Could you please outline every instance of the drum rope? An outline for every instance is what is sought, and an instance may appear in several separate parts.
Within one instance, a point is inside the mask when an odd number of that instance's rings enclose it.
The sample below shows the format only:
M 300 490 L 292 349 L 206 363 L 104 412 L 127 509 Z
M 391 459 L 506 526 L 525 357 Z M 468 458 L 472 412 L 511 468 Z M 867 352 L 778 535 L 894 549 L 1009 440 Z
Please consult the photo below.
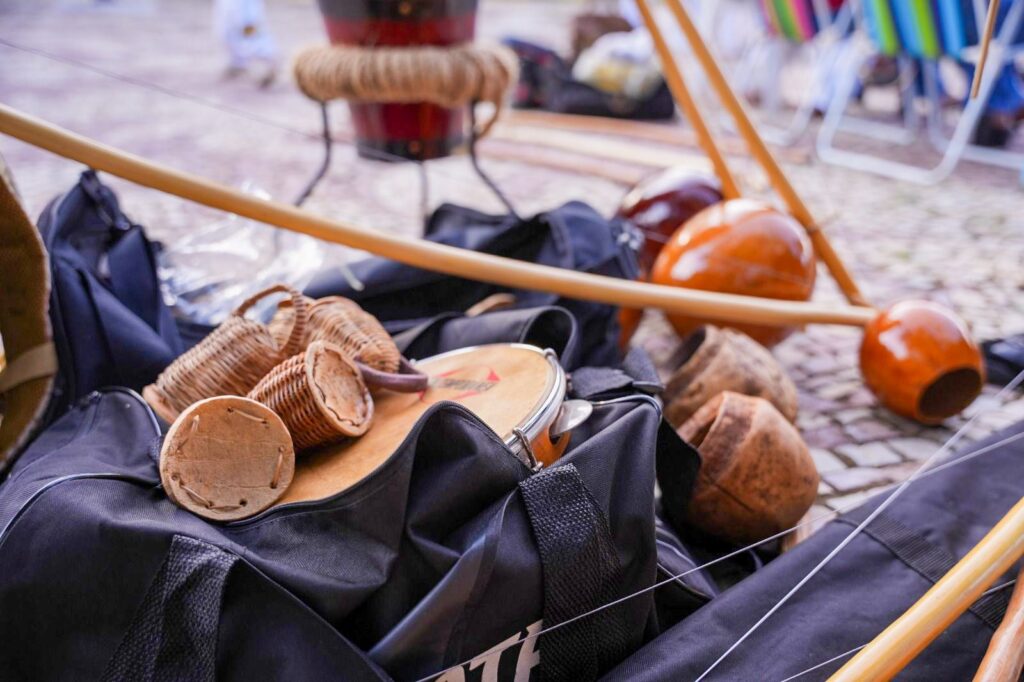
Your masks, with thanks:
M 427 102 L 448 108 L 457 108 L 487 101 L 495 107 L 493 113 L 476 131 L 477 138 L 486 135 L 500 116 L 506 92 L 518 80 L 518 57 L 505 46 L 464 44 L 447 47 L 429 46 L 396 47 L 316 46 L 304 49 L 294 58 L 293 71 L 298 87 L 307 97 L 320 102 L 338 99 L 360 102 L 391 102 L 402 103 Z
M 848 505 L 804 519 L 792 527 L 706 562 L 585 612 L 489 650 L 488 654 L 495 654 L 553 631 L 635 598 L 656 590 L 687 576 L 782 538 L 800 529 L 851 511 L 860 506 L 863 501 L 854 501 Z M 883 503 L 891 502 L 894 496 L 916 482 L 1024 439 L 1024 431 L 1006 437 L 971 451 L 937 466 L 929 466 L 956 444 L 979 418 L 998 412 L 1005 404 L 1006 398 L 1024 382 L 1023 371 L 994 396 L 992 407 L 978 412 L 934 451 L 916 471 L 896 488 Z M 468 659 L 457 664 L 418 679 L 414 682 L 429 682 L 442 675 L 449 670 L 470 664 L 475 659 Z M 760 625 L 756 624 L 701 676 L 705 676 Z M 858 533 L 878 514 L 873 514 L 850 533 Z M 768 618 L 777 608 L 761 619 L 759 624 Z M 840 544 L 844 546 L 849 542 L 845 540 Z M 806 583 L 809 578 L 805 578 L 800 585 Z M 817 566 L 813 571 L 821 570 Z

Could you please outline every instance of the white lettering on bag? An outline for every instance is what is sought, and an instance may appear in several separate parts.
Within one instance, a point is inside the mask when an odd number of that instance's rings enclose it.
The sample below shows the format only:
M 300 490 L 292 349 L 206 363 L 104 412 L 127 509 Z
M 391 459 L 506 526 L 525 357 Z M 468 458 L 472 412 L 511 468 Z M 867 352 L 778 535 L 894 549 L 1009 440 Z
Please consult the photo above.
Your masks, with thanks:
M 536 645 L 537 641 L 536 634 L 542 629 L 542 620 L 527 626 L 525 633 L 520 631 L 481 654 L 463 666 L 451 668 L 438 677 L 434 682 L 466 682 L 467 672 L 481 669 L 481 682 L 499 682 L 499 666 L 504 655 L 508 660 L 517 650 L 514 682 L 529 682 L 532 671 L 540 662 L 540 653 Z M 515 645 L 522 641 L 526 639 L 518 649 Z

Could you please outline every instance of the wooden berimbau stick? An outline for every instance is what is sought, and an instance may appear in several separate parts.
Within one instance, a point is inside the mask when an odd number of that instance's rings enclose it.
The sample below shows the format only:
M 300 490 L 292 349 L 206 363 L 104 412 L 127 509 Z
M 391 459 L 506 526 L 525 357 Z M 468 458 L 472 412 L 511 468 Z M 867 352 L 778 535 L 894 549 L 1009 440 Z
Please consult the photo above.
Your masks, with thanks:
M 723 196 L 727 199 L 739 198 L 740 193 L 734 179 L 697 106 L 686 85 L 682 74 L 672 56 L 671 51 L 658 27 L 650 10 L 647 0 L 637 0 L 637 6 L 647 27 L 663 67 L 663 74 L 676 102 L 680 107 L 696 132 L 698 144 L 709 158 L 721 183 Z
M 668 7 L 672 12 L 716 93 L 734 120 L 739 131 L 749 147 L 751 153 L 763 168 L 772 186 L 780 196 L 790 212 L 807 230 L 816 252 L 827 267 L 848 300 L 855 305 L 867 305 L 866 301 L 849 272 L 812 215 L 787 178 L 726 80 L 721 70 L 693 22 L 679 0 L 666 0 Z M 652 36 L 660 32 L 649 12 L 644 17 Z M 673 67 L 666 66 L 666 73 L 677 69 L 672 61 Z M 638 5 L 644 6 L 648 0 L 638 0 Z
M 867 307 L 775 300 L 649 284 L 535 264 L 381 232 L 318 216 L 281 202 L 262 199 L 200 177 L 166 167 L 110 147 L 0 104 L 0 131 L 38 147 L 138 184 L 250 219 L 366 251 L 419 268 L 515 288 L 550 292 L 569 297 L 634 308 L 650 307 L 726 322 L 740 322 L 786 326 L 817 323 L 865 327 L 878 313 Z
M 860 682 L 890 680 L 963 613 L 1002 575 L 1024 554 L 1024 497 L 994 527 L 990 532 L 916 603 L 851 659 L 830 678 L 830 682 Z
M 1011 600 L 1001 623 L 991 640 L 985 656 L 974 678 L 974 682 L 1017 682 L 1024 667 L 1024 567 L 1016 577 L 1016 583 Z
M 984 31 L 980 45 L 980 50 L 972 82 L 971 91 L 971 98 L 974 99 L 978 97 L 993 34 L 996 20 L 1000 6 L 1000 0 L 990 0 L 985 23 Z

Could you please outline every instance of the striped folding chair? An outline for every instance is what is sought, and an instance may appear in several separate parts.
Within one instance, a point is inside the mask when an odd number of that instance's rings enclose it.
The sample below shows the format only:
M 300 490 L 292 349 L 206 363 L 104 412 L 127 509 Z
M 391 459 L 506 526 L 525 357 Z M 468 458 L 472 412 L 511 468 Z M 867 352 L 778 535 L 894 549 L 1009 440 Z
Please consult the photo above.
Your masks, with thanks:
M 810 86 L 804 89 L 802 97 L 788 122 L 781 125 L 762 123 L 759 127 L 770 142 L 782 145 L 791 145 L 801 138 L 809 126 L 822 92 L 833 73 L 840 53 L 839 40 L 848 33 L 852 24 L 852 12 L 845 0 L 758 0 L 767 31 L 766 39 L 752 48 L 741 62 L 736 81 L 741 91 L 745 89 L 745 80 L 767 73 L 776 78 L 787 57 L 797 54 L 804 56 L 815 66 Z M 765 103 L 768 111 L 779 109 L 780 103 L 777 96 Z
M 982 0 L 976 0 L 966 9 L 962 0 L 850 0 L 858 4 L 860 23 L 869 38 L 855 61 L 858 68 L 844 74 L 829 106 L 817 140 L 818 156 L 827 162 L 922 184 L 934 184 L 949 176 L 963 159 L 1016 169 L 1024 168 L 1024 155 L 975 145 L 970 142 L 1001 70 L 1013 58 L 1015 41 L 1024 18 L 1024 0 L 1003 0 L 1012 4 L 993 42 L 979 97 L 967 102 L 950 136 L 945 130 L 938 76 L 938 62 L 945 57 L 973 63 L 977 52 L 976 29 L 984 24 L 986 5 Z M 916 140 L 920 126 L 913 102 L 912 81 L 900 84 L 905 117 L 903 129 L 862 121 L 854 127 L 846 113 L 858 86 L 856 75 L 865 62 L 875 54 L 896 56 L 904 66 L 918 60 L 927 103 L 927 137 L 942 156 L 931 168 L 896 161 L 870 154 L 841 149 L 835 145 L 836 134 L 841 130 L 899 142 Z

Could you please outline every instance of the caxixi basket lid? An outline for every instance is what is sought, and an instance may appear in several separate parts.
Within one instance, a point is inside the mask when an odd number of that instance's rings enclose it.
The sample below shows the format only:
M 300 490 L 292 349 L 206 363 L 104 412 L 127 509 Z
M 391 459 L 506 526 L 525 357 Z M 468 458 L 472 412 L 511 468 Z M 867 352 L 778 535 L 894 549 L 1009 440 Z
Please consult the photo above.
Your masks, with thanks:
M 45 410 L 57 368 L 57 363 L 48 316 L 48 302 L 50 286 L 48 257 L 38 232 L 21 203 L 4 159 L 0 156 L 0 352 L 0 474 L 12 464 L 15 455 L 30 435 Z

